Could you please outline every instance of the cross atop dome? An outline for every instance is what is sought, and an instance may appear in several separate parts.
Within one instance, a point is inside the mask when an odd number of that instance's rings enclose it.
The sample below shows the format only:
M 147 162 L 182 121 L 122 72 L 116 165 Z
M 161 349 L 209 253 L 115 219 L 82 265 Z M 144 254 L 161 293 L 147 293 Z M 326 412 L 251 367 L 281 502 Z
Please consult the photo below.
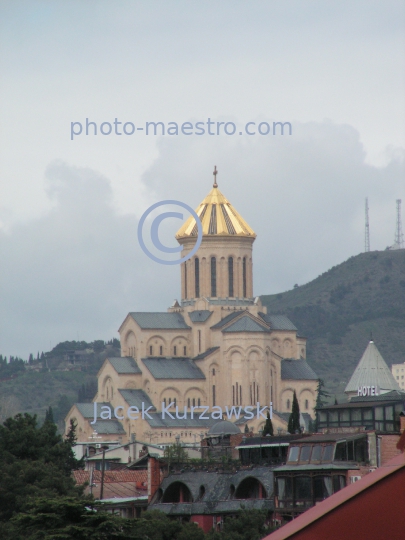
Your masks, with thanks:
M 214 167 L 214 173 L 213 171 L 214 178 L 214 182 L 213 187 L 216 188 L 218 187 L 217 181 L 216 177 L 218 173 L 216 165 Z

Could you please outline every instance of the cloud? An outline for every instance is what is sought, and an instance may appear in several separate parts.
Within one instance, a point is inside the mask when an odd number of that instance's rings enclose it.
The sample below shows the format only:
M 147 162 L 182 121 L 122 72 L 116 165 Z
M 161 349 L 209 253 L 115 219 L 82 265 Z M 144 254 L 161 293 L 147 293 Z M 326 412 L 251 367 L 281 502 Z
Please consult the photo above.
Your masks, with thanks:
M 364 198 L 369 197 L 371 242 L 372 249 L 382 249 L 393 243 L 395 226 L 395 198 L 405 199 L 403 182 L 404 166 L 404 150 L 388 149 L 388 164 L 380 168 L 367 165 L 359 134 L 353 127 L 329 122 L 293 123 L 293 135 L 281 137 L 188 137 L 160 138 L 158 145 L 159 155 L 143 176 L 142 197 L 147 191 L 151 203 L 165 199 L 178 199 L 195 208 L 211 189 L 213 167 L 217 164 L 219 188 L 258 234 L 254 247 L 254 294 L 268 294 L 290 289 L 296 283 L 303 284 L 334 265 L 363 250 L 364 224 Z M 1 324 L 2 332 L 0 353 L 24 355 L 47 349 L 61 340 L 85 339 L 111 339 L 129 311 L 164 311 L 179 294 L 180 276 L 179 268 L 159 265 L 147 258 L 138 245 L 137 236 L 138 215 L 118 213 L 113 205 L 113 193 L 109 179 L 95 170 L 74 167 L 57 160 L 46 169 L 46 192 L 53 206 L 44 216 L 10 226 L 9 231 L 0 233 L 2 288 Z

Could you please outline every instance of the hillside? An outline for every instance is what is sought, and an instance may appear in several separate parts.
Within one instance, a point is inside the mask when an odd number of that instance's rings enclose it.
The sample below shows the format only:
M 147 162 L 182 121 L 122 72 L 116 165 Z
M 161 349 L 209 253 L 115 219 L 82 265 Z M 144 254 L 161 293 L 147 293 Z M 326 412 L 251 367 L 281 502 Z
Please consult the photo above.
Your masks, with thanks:
M 274 295 L 261 295 L 261 300 L 267 307 L 269 313 L 279 313 L 286 314 L 298 328 L 300 334 L 308 337 L 307 360 L 319 376 L 324 380 L 328 391 L 340 397 L 372 334 L 374 341 L 388 365 L 405 361 L 405 249 L 396 251 L 368 252 L 350 258 L 345 262 L 334 267 L 306 285 L 296 287 L 292 290 Z

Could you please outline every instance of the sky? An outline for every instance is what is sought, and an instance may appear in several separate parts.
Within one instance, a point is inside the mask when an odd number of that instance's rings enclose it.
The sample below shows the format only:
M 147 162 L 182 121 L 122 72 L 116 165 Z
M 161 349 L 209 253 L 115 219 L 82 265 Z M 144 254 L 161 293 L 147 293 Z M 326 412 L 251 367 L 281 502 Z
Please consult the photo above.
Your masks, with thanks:
M 405 1 L 343 0 L 229 1 L 125 1 L 0 1 L 0 126 L 0 353 L 27 358 L 29 354 L 48 350 L 61 341 L 118 338 L 117 329 L 129 311 L 165 311 L 180 294 L 180 268 L 152 262 L 141 250 L 137 237 L 138 220 L 151 204 L 173 198 L 196 208 L 212 187 L 214 164 L 220 189 L 258 235 L 254 245 L 254 295 L 278 293 L 310 281 L 333 266 L 364 250 L 364 204 L 368 196 L 371 250 L 383 250 L 394 242 L 397 198 L 405 201 Z M 141 127 L 147 122 L 222 122 L 237 126 L 236 134 L 147 135 L 143 129 L 130 135 L 100 134 L 100 124 L 115 120 Z M 259 123 L 290 122 L 292 133 L 259 135 L 256 127 Z M 161 238 L 174 247 L 173 235 L 181 224 L 176 220 L 165 220 Z M 97 125 L 97 135 L 85 133 L 86 118 Z M 83 125 L 83 134 L 71 137 L 72 121 Z M 255 121 L 256 135 L 245 134 L 244 125 Z

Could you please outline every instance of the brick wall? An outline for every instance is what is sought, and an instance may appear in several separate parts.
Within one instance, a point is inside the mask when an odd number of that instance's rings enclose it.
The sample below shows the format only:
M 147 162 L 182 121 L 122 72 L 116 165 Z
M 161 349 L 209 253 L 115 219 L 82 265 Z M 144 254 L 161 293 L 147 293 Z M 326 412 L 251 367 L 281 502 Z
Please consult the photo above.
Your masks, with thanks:
M 397 449 L 396 445 L 397 445 L 399 439 L 399 435 L 381 435 L 380 438 L 381 465 L 384 465 L 388 461 L 397 455 L 401 453 L 401 451 Z

